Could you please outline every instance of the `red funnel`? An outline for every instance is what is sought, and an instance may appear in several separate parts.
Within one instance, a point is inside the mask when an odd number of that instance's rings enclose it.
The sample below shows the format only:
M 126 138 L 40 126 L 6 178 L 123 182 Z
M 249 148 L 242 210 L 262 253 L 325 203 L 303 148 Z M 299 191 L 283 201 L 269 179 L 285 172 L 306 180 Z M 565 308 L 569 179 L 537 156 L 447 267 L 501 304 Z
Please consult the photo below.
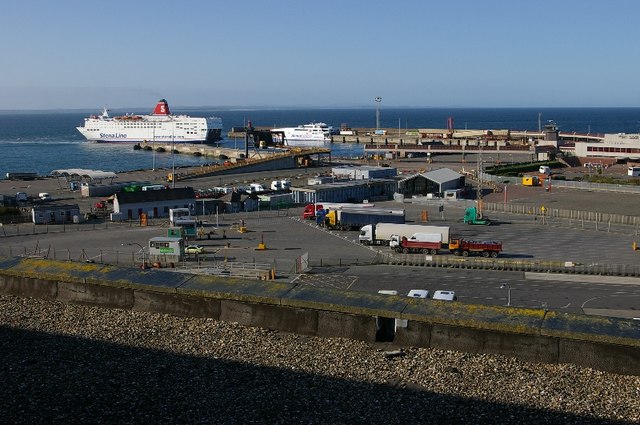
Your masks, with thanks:
M 160 99 L 162 100 L 159 100 L 152 114 L 153 115 L 170 115 L 170 111 L 169 109 L 168 102 L 164 99 Z

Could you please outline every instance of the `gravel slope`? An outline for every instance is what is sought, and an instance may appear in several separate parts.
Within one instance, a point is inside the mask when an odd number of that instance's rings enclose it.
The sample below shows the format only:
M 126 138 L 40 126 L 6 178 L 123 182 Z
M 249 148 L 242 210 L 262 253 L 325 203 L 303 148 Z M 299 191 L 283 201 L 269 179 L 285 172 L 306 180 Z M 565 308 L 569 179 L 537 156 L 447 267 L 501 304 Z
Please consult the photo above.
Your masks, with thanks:
M 565 424 L 638 423 L 640 419 L 640 377 L 616 375 L 568 365 L 533 364 L 499 356 L 480 355 L 412 348 L 392 354 L 393 347 L 340 339 L 328 339 L 299 336 L 204 319 L 180 318 L 166 315 L 80 306 L 0 295 L 0 423 L 302 423 L 378 423 L 479 423 L 521 424 L 560 423 Z

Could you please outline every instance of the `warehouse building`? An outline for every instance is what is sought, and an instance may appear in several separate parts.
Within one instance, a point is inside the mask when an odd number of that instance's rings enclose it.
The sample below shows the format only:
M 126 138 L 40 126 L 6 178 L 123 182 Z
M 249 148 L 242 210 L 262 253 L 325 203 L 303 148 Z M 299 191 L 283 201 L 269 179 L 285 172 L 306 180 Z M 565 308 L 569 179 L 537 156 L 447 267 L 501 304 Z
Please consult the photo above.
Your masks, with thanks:
M 424 173 L 420 173 L 409 176 L 403 179 L 398 182 L 398 192 L 405 197 L 432 195 L 442 197 L 446 191 L 454 191 L 465 188 L 465 176 L 447 168 L 443 168 Z
M 392 199 L 398 184 L 396 180 L 388 179 L 372 179 L 370 180 L 361 180 L 347 181 L 297 187 L 292 187 L 291 191 L 294 203 L 299 204 L 307 204 L 321 202 L 345 202 L 360 203 L 366 200 L 371 201 L 380 201 Z

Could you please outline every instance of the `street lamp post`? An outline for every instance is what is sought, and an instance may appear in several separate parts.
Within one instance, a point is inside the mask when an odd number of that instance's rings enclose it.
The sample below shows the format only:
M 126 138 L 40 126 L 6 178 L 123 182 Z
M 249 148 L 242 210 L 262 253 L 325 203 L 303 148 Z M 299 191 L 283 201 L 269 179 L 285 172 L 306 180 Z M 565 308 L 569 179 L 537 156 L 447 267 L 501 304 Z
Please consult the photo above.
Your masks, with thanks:
M 379 140 L 378 130 L 380 129 L 380 104 L 383 98 L 379 97 L 375 97 L 376 105 L 376 129 L 375 133 L 376 141 L 376 155 L 378 159 L 378 167 L 380 164 Z
M 382 98 L 381 97 L 377 97 L 375 98 L 376 104 L 376 130 L 379 130 L 380 126 L 380 104 L 382 100 Z
M 173 132 L 172 133 L 172 145 L 171 149 L 172 149 L 171 155 L 172 163 L 172 189 L 175 189 L 175 145 L 175 136 Z
M 142 252 L 142 268 L 145 269 L 146 269 L 146 261 L 145 250 L 143 246 L 141 244 L 133 242 L 129 242 L 131 243 L 123 243 L 120 245 L 125 246 L 130 246 L 135 245 L 139 247 L 140 247 L 140 252 Z
M 500 289 L 508 288 L 508 295 L 507 306 L 511 306 L 511 289 L 512 289 L 508 283 L 503 283 L 502 285 L 501 283 Z
M 152 168 L 154 172 L 156 168 L 156 159 L 155 136 L 155 126 L 153 129 L 152 150 L 153 148 L 152 155 Z

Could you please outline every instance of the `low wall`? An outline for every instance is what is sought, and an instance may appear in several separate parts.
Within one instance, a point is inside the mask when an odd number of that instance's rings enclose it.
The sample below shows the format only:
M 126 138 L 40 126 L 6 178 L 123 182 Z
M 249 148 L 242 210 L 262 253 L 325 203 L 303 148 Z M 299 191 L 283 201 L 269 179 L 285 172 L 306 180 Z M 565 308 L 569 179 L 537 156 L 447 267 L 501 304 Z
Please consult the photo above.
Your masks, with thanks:
M 630 320 L 567 314 L 539 310 L 484 306 L 344 291 L 328 290 L 289 283 L 255 281 L 178 273 L 158 269 L 144 270 L 106 265 L 19 258 L 0 258 L 0 294 L 39 298 L 87 305 L 154 312 L 191 317 L 207 317 L 219 320 L 313 336 L 350 338 L 368 342 L 389 341 L 398 346 L 412 346 L 513 356 L 532 362 L 569 363 L 621 374 L 640 375 L 640 323 Z
M 400 254 L 392 252 L 377 254 L 376 262 L 384 264 L 412 266 L 453 268 L 464 269 L 476 269 L 531 272 L 591 275 L 614 276 L 629 276 L 636 277 L 640 276 L 640 266 L 632 264 L 590 264 L 545 260 L 502 258 L 486 258 L 478 256 L 470 257 L 461 257 L 449 255 L 438 255 L 434 256 L 407 254 Z

